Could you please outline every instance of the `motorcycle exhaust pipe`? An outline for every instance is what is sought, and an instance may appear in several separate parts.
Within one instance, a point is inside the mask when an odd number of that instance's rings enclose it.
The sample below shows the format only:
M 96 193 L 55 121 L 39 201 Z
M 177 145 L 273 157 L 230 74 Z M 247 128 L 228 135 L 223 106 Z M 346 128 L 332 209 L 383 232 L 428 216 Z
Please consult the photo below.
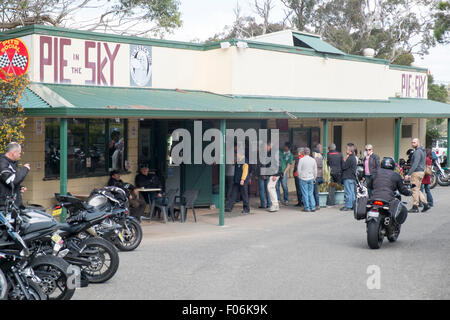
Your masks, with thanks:
M 387 226 L 390 224 L 390 218 L 388 217 L 386 217 L 384 221 L 384 225 Z

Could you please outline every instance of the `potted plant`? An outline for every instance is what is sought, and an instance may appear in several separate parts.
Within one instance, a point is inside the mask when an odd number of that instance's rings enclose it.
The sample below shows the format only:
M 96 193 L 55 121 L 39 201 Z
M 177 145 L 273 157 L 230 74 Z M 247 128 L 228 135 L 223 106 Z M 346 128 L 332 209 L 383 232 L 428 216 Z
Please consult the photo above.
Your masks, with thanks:
M 318 186 L 319 196 L 319 206 L 322 207 L 326 207 L 328 195 L 329 193 L 329 188 L 331 181 L 331 172 L 330 168 L 327 164 L 325 159 L 323 159 L 323 176 L 324 182 Z
M 333 182 L 333 187 L 334 187 L 336 191 L 335 192 L 335 204 L 340 205 L 344 204 L 345 200 L 344 199 L 344 187 L 342 184 L 334 183 Z

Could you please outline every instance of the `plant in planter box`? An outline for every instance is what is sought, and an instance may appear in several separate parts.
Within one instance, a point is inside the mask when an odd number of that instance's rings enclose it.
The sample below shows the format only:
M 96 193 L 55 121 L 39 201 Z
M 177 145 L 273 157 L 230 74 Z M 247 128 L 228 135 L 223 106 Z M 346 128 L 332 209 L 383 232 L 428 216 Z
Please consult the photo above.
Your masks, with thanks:
M 331 183 L 331 171 L 330 167 L 326 164 L 326 159 L 323 159 L 323 176 L 324 182 L 318 186 L 319 196 L 319 206 L 322 207 L 326 207 L 328 195 L 329 188 Z

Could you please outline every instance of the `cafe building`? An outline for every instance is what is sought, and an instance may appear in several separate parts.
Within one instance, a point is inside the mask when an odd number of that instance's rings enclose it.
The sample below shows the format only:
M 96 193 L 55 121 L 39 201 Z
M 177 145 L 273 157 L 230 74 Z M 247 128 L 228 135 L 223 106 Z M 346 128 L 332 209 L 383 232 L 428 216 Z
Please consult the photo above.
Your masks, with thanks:
M 217 127 L 223 134 L 229 128 L 279 128 L 280 145 L 287 141 L 296 147 L 334 144 L 343 152 L 347 142 L 354 142 L 361 151 L 368 142 L 373 145 L 376 153 L 381 156 L 404 157 L 413 136 L 425 141 L 426 118 L 449 118 L 449 105 L 427 100 L 427 69 L 395 65 L 369 56 L 348 55 L 335 48 L 316 35 L 288 30 L 250 39 L 233 39 L 229 41 L 203 44 L 132 37 L 35 25 L 0 33 L 1 68 L 10 73 L 28 73 L 31 82 L 21 101 L 27 116 L 23 161 L 31 163 L 32 169 L 24 183 L 28 190 L 24 196 L 25 201 L 50 206 L 55 192 L 87 195 L 93 188 L 106 185 L 110 169 L 121 170 L 123 180 L 133 183 L 139 164 L 146 163 L 161 177 L 166 189 L 201 190 L 196 205 L 208 206 L 214 203 L 220 207 L 220 224 L 223 224 L 223 207 L 225 170 L 224 165 L 191 164 L 175 165 L 170 156 L 172 132 L 178 128 L 193 130 L 195 120 L 202 120 L 202 131 Z M 256 192 L 256 183 L 252 183 L 251 192 Z M 293 178 L 289 188 L 294 191 Z

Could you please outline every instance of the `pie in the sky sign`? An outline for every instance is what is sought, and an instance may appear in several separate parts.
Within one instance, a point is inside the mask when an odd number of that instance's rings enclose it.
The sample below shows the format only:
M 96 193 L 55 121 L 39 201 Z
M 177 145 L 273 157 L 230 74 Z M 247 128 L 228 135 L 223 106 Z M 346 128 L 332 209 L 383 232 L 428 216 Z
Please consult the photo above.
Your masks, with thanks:
M 11 39 L 0 42 L 0 78 L 5 79 L 6 75 L 11 76 L 19 76 L 25 74 L 28 70 L 30 59 L 28 50 L 26 46 L 22 40 L 18 39 Z

